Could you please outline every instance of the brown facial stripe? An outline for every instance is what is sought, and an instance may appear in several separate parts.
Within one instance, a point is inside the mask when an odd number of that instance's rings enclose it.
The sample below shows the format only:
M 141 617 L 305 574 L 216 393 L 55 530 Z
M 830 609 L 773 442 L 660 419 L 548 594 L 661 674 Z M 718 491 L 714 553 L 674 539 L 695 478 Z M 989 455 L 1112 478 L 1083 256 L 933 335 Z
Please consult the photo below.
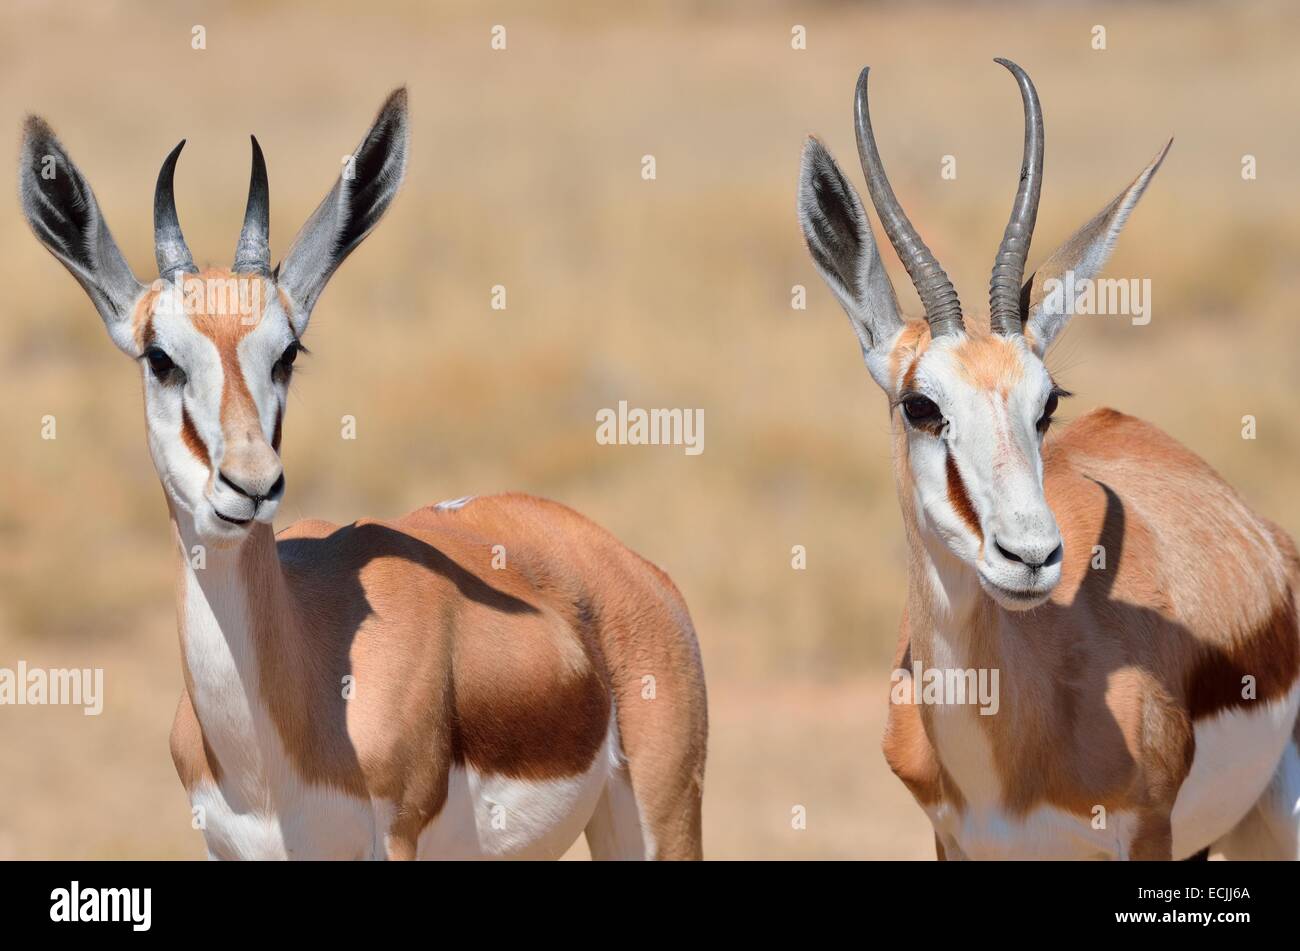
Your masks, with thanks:
M 1265 622 L 1247 637 L 1227 645 L 1207 645 L 1201 658 L 1190 673 L 1187 686 L 1189 710 L 1193 719 L 1197 720 L 1235 708 L 1253 709 L 1256 704 L 1280 698 L 1291 689 L 1300 673 L 1300 637 L 1297 633 L 1297 618 L 1294 593 L 1288 589 L 1280 603 Z M 1252 700 L 1243 697 L 1246 676 L 1253 678 L 1255 696 Z
M 946 459 L 946 469 L 949 501 L 963 521 L 979 539 L 983 542 L 982 530 L 979 521 L 958 470 L 952 453 L 948 452 Z
M 283 311 L 287 315 L 293 315 L 294 311 L 292 303 L 288 295 L 284 289 L 277 284 L 276 291 L 279 300 Z M 291 320 L 290 326 L 296 340 L 298 337 L 298 331 L 293 325 Z
M 276 419 L 273 432 L 272 447 L 278 454 L 280 448 L 282 432 L 283 407 L 279 407 L 277 411 Z
M 253 296 L 251 290 L 246 292 L 240 282 L 259 279 L 218 269 L 209 269 L 186 280 L 186 304 L 193 327 L 211 340 L 217 349 L 222 366 L 223 380 L 220 407 L 221 426 L 229 442 L 238 442 L 237 434 L 261 429 L 257 408 L 239 363 L 238 348 L 241 341 L 260 324 L 264 312 L 245 314 L 228 312 L 231 298 L 227 289 L 232 282 L 236 282 L 241 301 Z M 219 305 L 225 303 L 227 308 L 224 312 Z
M 211 468 L 210 457 L 208 451 L 187 409 L 183 407 L 182 412 L 182 439 L 184 443 L 194 456 L 207 467 Z
M 915 385 L 915 379 L 920 360 L 918 356 L 910 364 L 903 377 L 901 392 L 905 393 L 913 389 Z
M 928 347 L 931 340 L 928 324 L 923 320 L 914 320 L 906 324 L 890 354 L 890 378 L 894 380 L 902 380 L 904 361 L 910 361 L 909 367 L 914 366 Z
M 151 290 L 140 298 L 132 317 L 133 335 L 140 353 L 144 352 L 152 344 L 154 337 L 154 330 L 152 325 L 154 304 L 158 296 L 157 291 Z
M 222 428 L 229 439 L 241 429 L 260 430 L 261 425 L 255 402 L 243 373 L 234 344 L 226 345 L 226 341 L 217 341 L 220 352 L 223 374 L 220 414 Z

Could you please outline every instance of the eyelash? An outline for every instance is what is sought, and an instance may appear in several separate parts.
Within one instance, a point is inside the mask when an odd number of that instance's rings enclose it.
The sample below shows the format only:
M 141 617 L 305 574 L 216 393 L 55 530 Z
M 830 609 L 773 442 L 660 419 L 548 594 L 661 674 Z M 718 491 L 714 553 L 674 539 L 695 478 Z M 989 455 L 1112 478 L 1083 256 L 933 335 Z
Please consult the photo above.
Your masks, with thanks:
M 159 347 L 151 347 L 145 351 L 142 357 L 148 364 L 151 371 L 157 380 L 164 385 L 183 385 L 187 379 L 186 375 L 182 369 L 173 362 L 168 354 Z
M 908 424 L 936 436 L 940 436 L 947 421 L 937 403 L 923 394 L 913 391 L 904 392 L 895 402 L 894 406 L 901 409 L 902 413 Z M 922 405 L 922 408 L 933 408 L 933 413 L 920 418 L 914 418 L 907 407 L 909 403 Z
M 307 349 L 299 342 L 295 341 L 288 346 L 272 367 L 272 379 L 280 379 L 287 383 L 293 374 L 295 367 L 294 361 L 298 355 L 308 353 Z
M 185 372 L 172 361 L 171 357 L 159 347 L 151 346 L 140 356 L 149 366 L 150 370 L 161 384 L 168 386 L 182 385 L 188 380 Z M 298 354 L 308 352 L 305 346 L 296 341 L 289 345 L 272 366 L 272 377 L 287 383 L 293 372 L 294 362 Z
M 1043 413 L 1035 424 L 1040 434 L 1045 434 L 1049 429 L 1058 408 L 1058 400 L 1069 398 L 1073 394 L 1054 384 L 1046 401 Z
M 935 435 L 941 434 L 946 421 L 942 411 L 934 401 L 920 393 L 910 391 L 900 395 L 891 405 L 891 409 L 900 408 L 909 425 Z M 1060 399 L 1070 398 L 1073 394 L 1054 384 L 1051 389 L 1042 414 L 1035 424 L 1040 434 L 1045 434 L 1050 427 Z M 908 402 L 926 404 L 934 410 L 933 414 L 914 419 L 907 407 Z

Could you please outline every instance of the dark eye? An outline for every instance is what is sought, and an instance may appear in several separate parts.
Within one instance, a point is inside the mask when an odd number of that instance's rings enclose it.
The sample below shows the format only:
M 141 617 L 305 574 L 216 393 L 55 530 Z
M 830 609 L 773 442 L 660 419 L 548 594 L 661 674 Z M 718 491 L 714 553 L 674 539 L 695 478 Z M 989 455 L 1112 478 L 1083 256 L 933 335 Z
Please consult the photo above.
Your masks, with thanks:
M 918 394 L 909 394 L 902 399 L 904 412 L 909 420 L 917 425 L 937 422 L 942 417 L 939 408 L 931 399 Z
M 289 345 L 273 366 L 273 375 L 278 375 L 287 378 L 290 373 L 299 351 L 303 348 L 296 342 Z
M 1043 411 L 1036 425 L 1040 433 L 1045 433 L 1049 426 L 1058 407 L 1059 399 L 1070 394 L 1055 387 L 1049 394 L 1044 406 Z
M 144 355 L 149 364 L 151 370 L 159 381 L 163 383 L 171 383 L 184 382 L 185 376 L 183 372 L 161 348 L 151 346 Z

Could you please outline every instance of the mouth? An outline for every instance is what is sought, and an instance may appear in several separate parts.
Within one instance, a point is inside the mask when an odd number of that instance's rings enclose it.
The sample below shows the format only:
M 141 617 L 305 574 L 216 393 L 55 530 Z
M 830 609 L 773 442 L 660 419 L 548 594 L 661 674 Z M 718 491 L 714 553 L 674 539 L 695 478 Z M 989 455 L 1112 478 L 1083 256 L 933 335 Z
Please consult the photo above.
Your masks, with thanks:
M 252 518 L 244 519 L 239 519 L 228 516 L 224 514 L 214 506 L 213 511 L 219 518 L 228 523 L 238 526 L 248 526 L 253 520 Z
M 979 578 L 986 591 L 1005 604 L 1027 608 L 1036 606 L 1046 601 L 1053 589 L 1053 587 L 1020 589 L 1007 587 L 992 581 L 983 572 L 979 572 Z

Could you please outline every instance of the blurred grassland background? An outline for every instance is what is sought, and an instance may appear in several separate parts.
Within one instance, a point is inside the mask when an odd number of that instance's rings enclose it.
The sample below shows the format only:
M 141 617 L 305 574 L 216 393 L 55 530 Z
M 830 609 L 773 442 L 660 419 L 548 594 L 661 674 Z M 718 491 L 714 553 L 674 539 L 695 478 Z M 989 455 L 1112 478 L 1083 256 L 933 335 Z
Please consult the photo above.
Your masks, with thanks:
M 861 189 L 851 130 L 852 85 L 862 64 L 872 65 L 873 120 L 898 195 L 973 310 L 985 313 L 987 274 L 1016 187 L 1023 114 L 1013 81 L 991 58 L 1007 55 L 1032 73 L 1045 106 L 1048 158 L 1032 266 L 1128 183 L 1172 133 L 1174 148 L 1118 245 L 1108 275 L 1152 279 L 1153 321 L 1143 328 L 1119 318 L 1078 318 L 1048 363 L 1076 396 L 1064 418 L 1107 404 L 1151 419 L 1204 456 L 1260 510 L 1300 535 L 1296 401 L 1300 225 L 1297 182 L 1300 10 L 1289 4 L 1035 4 L 661 3 L 649 12 L 607 3 L 10 3 L 0 11 L 0 121 L 15 161 L 23 114 L 45 115 L 82 169 L 137 276 L 154 278 L 150 200 L 160 160 L 181 137 L 190 139 L 176 178 L 179 213 L 196 261 L 228 265 L 246 198 L 249 132 L 258 134 L 271 170 L 273 254 L 282 254 L 392 86 L 408 83 L 414 129 L 407 184 L 383 223 L 337 274 L 315 311 L 284 431 L 288 494 L 280 518 L 390 516 L 443 498 L 515 488 L 553 497 L 587 513 L 672 574 L 690 604 L 703 647 L 712 711 L 705 850 L 712 857 L 931 857 L 929 827 L 877 751 L 904 582 L 902 536 L 888 460 L 887 415 L 845 319 L 809 262 L 793 212 L 801 140 L 820 134 Z M 107 702 L 98 719 L 67 708 L 0 708 L 0 857 L 198 857 L 204 853 L 166 749 L 180 678 L 165 505 L 145 445 L 137 371 L 112 347 L 82 290 L 30 235 L 11 186 L 0 223 L 0 407 L 0 665 L 105 667 Z M 639 407 L 703 407 L 706 451 L 596 445 L 595 412 L 622 400 Z M 905 308 L 917 307 L 904 272 L 885 254 Z M 507 26 L 508 51 L 488 48 L 493 24 Z M 340 440 L 342 415 L 357 417 L 358 440 Z M 1258 180 L 1241 180 L 1242 155 L 1257 156 Z M 1242 415 L 1258 417 L 1258 440 L 1241 439 Z M 507 286 L 507 310 L 489 308 L 494 284 Z M 794 284 L 808 287 L 808 309 L 791 310 Z M 807 571 L 791 570 L 794 544 L 807 546 Z M 794 804 L 808 808 L 807 830 L 790 829 Z M 793 25 L 806 26 L 808 50 L 791 50 Z M 942 156 L 956 155 L 957 179 L 940 178 Z M 206 51 L 190 49 L 193 25 L 206 27 Z M 656 156 L 657 180 L 641 180 L 644 154 Z M 45 415 L 57 417 L 57 440 L 40 439 Z M 1107 29 L 1107 50 L 1090 47 L 1095 24 Z

